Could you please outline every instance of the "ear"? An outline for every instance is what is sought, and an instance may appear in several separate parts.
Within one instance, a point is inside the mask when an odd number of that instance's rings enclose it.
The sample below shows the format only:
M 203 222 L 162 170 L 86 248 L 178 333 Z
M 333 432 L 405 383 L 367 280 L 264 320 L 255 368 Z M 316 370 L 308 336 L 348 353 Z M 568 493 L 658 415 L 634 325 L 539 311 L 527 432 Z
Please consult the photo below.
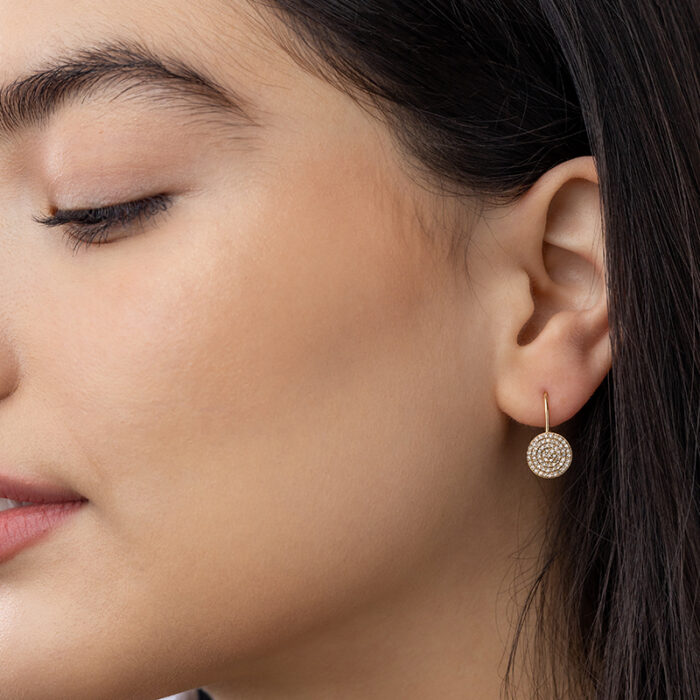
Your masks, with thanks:
M 564 162 L 547 171 L 498 221 L 499 239 L 502 249 L 501 263 L 510 283 L 503 285 L 495 342 L 496 401 L 501 410 L 519 423 L 545 427 L 543 393 L 547 391 L 550 428 L 573 418 L 602 382 L 611 367 L 611 351 L 607 310 L 603 233 L 597 171 L 592 157 L 584 156 Z

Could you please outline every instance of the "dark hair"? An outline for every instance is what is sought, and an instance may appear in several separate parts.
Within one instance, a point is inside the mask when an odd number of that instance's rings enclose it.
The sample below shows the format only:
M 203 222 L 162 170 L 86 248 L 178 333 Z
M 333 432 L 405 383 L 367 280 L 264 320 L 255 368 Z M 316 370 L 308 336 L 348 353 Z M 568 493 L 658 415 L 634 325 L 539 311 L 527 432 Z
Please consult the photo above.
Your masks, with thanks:
M 567 471 L 561 500 L 549 516 L 547 548 L 515 634 L 504 685 L 508 689 L 520 631 L 529 607 L 538 599 L 538 634 L 543 634 L 541 661 L 563 658 L 568 678 L 559 679 L 553 665 L 536 679 L 545 698 L 560 697 L 572 685 L 586 698 L 700 698 L 698 592 L 700 577 L 700 486 L 698 458 L 700 427 L 700 206 L 699 85 L 700 7 L 695 0 L 361 0 L 255 0 L 282 21 L 275 37 L 300 63 L 354 96 L 371 96 L 409 160 L 448 191 L 471 193 L 508 202 L 526 191 L 550 167 L 581 154 L 594 156 L 600 184 L 612 361 L 611 371 L 569 425 L 578 468 Z M 555 561 L 562 572 L 555 584 L 549 575 Z

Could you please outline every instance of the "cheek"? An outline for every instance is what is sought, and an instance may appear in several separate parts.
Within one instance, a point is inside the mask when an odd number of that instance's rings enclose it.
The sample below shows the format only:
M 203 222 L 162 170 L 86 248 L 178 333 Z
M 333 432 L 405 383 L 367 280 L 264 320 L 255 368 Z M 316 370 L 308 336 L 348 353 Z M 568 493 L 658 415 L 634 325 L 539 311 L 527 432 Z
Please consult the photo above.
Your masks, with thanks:
M 451 347 L 439 309 L 447 303 L 426 271 L 434 269 L 417 234 L 401 235 L 397 202 L 373 189 L 360 174 L 310 166 L 296 175 L 295 186 L 252 186 L 239 201 L 209 201 L 204 209 L 223 213 L 214 220 L 193 219 L 175 231 L 160 232 L 111 250 L 94 250 L 71 268 L 72 295 L 60 298 L 36 327 L 53 328 L 64 340 L 45 364 L 46 386 L 86 458 L 84 493 L 93 500 L 105 557 L 120 561 L 126 591 L 135 587 L 145 605 L 155 601 L 186 628 L 200 623 L 203 635 L 227 611 L 236 626 L 222 630 L 221 648 L 231 648 L 230 634 L 239 635 L 241 646 L 276 636 L 286 614 L 312 620 L 361 595 L 370 595 L 408 572 L 444 535 L 445 522 L 461 517 L 465 488 L 455 454 L 443 446 L 456 446 L 467 415 L 454 420 L 456 347 Z M 193 624 L 191 602 L 203 595 L 201 583 L 184 573 L 196 569 L 208 572 L 207 607 L 200 607 Z M 109 562 L 94 561 L 94 577 L 114 568 Z M 179 596 L 162 596 L 178 576 Z
M 57 353 L 46 361 L 56 367 L 48 379 L 83 436 L 91 435 L 84 449 L 105 467 L 95 492 L 120 497 L 132 478 L 153 497 L 163 489 L 160 472 L 165 471 L 173 484 L 193 480 L 191 464 L 196 462 L 198 481 L 225 479 L 248 457 L 266 463 L 289 457 L 293 444 L 308 451 L 318 440 L 326 440 L 333 421 L 358 413 L 360 402 L 383 407 L 397 404 L 386 383 L 401 382 L 400 392 L 416 392 L 415 364 L 428 348 L 420 337 L 422 324 L 430 323 L 425 253 L 417 237 L 399 236 L 398 203 L 367 184 L 367 177 L 337 162 L 308 163 L 295 169 L 294 187 L 273 180 L 203 199 L 168 230 L 158 230 L 101 250 L 94 248 L 66 264 L 64 282 L 74 291 L 60 295 L 44 322 L 65 336 Z

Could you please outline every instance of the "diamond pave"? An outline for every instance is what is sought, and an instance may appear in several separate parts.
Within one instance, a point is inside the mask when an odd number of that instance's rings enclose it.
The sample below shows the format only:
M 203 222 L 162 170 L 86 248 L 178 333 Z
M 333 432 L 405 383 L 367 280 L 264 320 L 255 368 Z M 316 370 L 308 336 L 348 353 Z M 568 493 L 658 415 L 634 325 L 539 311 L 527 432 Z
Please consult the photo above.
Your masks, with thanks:
M 526 457 L 529 467 L 538 476 L 548 478 L 556 477 L 564 473 L 570 465 L 572 460 L 572 450 L 568 441 L 560 434 L 550 431 L 546 431 L 535 436 L 528 445 Z

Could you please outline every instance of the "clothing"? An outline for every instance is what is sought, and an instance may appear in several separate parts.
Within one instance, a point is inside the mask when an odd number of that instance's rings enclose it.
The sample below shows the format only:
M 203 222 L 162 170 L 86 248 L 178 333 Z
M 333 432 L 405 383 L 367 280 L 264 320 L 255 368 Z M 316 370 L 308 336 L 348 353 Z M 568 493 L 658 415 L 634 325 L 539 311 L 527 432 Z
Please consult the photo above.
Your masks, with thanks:
M 160 699 L 163 700 L 212 700 L 210 696 L 206 692 L 200 688 L 194 689 L 173 695 Z

